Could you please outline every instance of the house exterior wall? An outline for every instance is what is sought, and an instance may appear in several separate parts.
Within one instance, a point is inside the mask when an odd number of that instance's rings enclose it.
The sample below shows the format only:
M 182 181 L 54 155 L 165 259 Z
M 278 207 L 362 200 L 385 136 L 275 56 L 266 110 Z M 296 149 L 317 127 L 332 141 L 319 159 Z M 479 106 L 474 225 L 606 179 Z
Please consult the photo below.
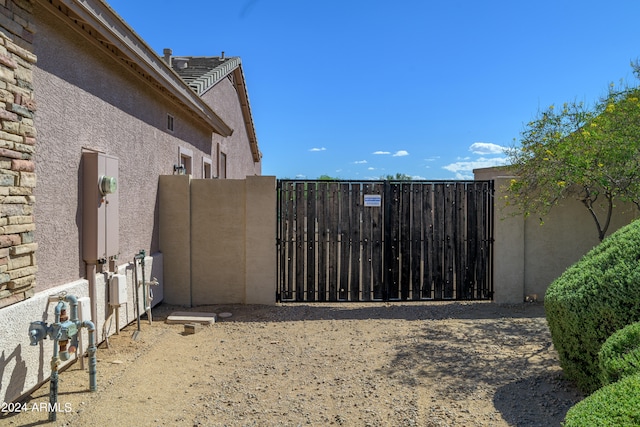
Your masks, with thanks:
M 120 259 L 129 262 L 141 247 L 153 253 L 158 251 L 157 206 L 157 176 L 173 173 L 173 165 L 179 163 L 179 147 L 192 152 L 194 165 L 201 164 L 203 156 L 211 158 L 211 132 L 169 104 L 135 76 L 80 37 L 44 8 L 37 6 L 34 13 L 39 34 L 34 43 L 34 52 L 42 57 L 34 70 L 35 89 L 41 106 L 35 121 L 40 133 L 36 148 L 36 172 L 41 178 L 41 186 L 36 189 L 36 240 L 42 249 L 38 260 L 41 267 L 37 282 L 38 291 L 85 277 L 85 268 L 82 256 L 82 175 L 81 160 L 83 149 L 88 148 L 117 157 L 119 162 L 119 226 Z M 167 114 L 175 116 L 173 133 L 166 130 Z M 195 175 L 202 172 L 194 166 Z
M 227 179 L 243 179 L 247 176 L 256 175 L 261 175 L 261 161 L 255 163 L 248 142 L 248 138 L 243 116 L 238 99 L 237 93 L 230 77 L 224 79 L 201 96 L 223 120 L 234 129 L 233 135 L 225 138 L 214 134 L 213 139 L 214 150 L 224 152 L 227 156 Z M 214 162 L 217 177 L 219 170 L 219 157 Z

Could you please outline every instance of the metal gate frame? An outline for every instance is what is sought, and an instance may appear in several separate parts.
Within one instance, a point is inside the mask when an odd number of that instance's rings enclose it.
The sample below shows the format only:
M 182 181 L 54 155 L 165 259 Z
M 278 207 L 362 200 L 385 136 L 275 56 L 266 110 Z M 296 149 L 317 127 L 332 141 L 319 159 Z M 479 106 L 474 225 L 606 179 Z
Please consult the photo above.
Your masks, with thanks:
M 277 302 L 330 302 L 436 300 L 485 300 L 493 298 L 493 181 L 365 181 L 277 180 Z

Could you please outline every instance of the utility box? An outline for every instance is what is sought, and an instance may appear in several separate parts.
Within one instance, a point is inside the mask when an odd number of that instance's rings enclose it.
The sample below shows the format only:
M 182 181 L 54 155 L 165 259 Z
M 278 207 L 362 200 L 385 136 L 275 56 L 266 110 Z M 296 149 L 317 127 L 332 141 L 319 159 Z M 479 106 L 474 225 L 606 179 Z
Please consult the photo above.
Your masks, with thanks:
M 122 305 L 127 302 L 127 286 L 126 275 L 116 274 L 111 277 L 109 284 L 109 305 L 116 306 Z
M 80 321 L 91 321 L 91 314 L 90 297 L 79 297 L 78 300 L 78 316 Z
M 116 258 L 119 252 L 119 222 L 118 181 L 118 158 L 99 152 L 87 151 L 82 154 L 83 166 L 83 260 L 90 264 L 106 263 L 110 259 Z

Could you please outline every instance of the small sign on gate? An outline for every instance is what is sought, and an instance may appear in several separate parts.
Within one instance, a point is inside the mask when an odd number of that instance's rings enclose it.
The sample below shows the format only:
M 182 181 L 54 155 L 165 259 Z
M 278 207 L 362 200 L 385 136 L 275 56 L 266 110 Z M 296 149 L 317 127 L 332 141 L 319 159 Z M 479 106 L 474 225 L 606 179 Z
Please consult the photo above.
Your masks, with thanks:
M 381 195 L 377 194 L 365 194 L 364 197 L 364 206 L 367 207 L 381 207 Z

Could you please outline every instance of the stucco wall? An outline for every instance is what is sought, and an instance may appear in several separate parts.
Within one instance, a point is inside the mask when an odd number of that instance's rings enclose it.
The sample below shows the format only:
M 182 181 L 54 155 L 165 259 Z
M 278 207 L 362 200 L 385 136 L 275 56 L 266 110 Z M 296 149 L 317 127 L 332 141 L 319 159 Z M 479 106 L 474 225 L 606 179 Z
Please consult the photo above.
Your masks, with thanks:
M 536 217 L 525 218 L 521 215 L 515 214 L 514 208 L 505 204 L 506 188 L 514 177 L 506 175 L 498 167 L 474 171 L 477 180 L 494 179 L 495 197 L 494 240 L 494 301 L 501 303 L 521 303 L 527 295 L 536 294 L 539 301 L 543 300 L 547 287 L 571 265 L 599 243 L 596 228 L 591 215 L 579 200 L 564 200 L 543 218 L 543 223 Z M 617 202 L 607 236 L 638 217 L 638 212 L 634 206 Z M 599 215 L 603 215 L 605 211 L 599 210 Z
M 190 209 L 190 184 L 191 178 L 187 176 L 161 176 L 159 180 L 159 200 L 160 248 L 165 256 L 164 263 L 164 280 L 171 285 L 165 287 L 164 291 L 166 303 L 191 307 L 191 274 L 190 241 L 191 220 Z
M 36 192 L 36 238 L 40 245 L 39 260 L 38 291 L 85 277 L 85 269 L 81 251 L 82 209 L 81 197 L 83 184 L 81 164 L 82 148 L 87 147 L 117 157 L 119 161 L 119 225 L 120 259 L 131 260 L 140 248 L 153 253 L 158 251 L 157 204 L 158 175 L 173 174 L 173 165 L 179 162 L 179 146 L 192 150 L 195 176 L 199 175 L 203 155 L 211 158 L 211 131 L 183 114 L 112 58 L 101 53 L 46 10 L 36 6 L 36 21 L 39 31 L 33 48 L 41 58 L 34 71 L 35 88 L 40 107 L 36 120 L 39 136 L 36 147 L 36 171 L 41 180 Z M 173 133 L 166 130 L 167 113 L 175 115 L 175 129 Z
M 241 179 L 253 175 L 261 175 L 261 162 L 254 162 L 248 140 L 247 131 L 245 125 L 236 90 L 230 79 L 226 78 L 201 96 L 225 122 L 235 130 L 230 137 L 224 138 L 218 135 L 213 135 L 214 151 L 219 144 L 219 150 L 227 154 L 227 179 Z M 218 164 L 219 159 L 215 158 L 214 165 Z M 219 169 L 216 167 L 216 177 Z
M 187 180 L 179 176 L 167 176 L 161 178 L 161 200 L 160 207 L 161 249 L 165 257 L 165 299 L 166 303 L 190 306 L 231 303 L 275 304 L 276 264 L 276 202 L 275 177 L 248 177 L 242 180 Z

